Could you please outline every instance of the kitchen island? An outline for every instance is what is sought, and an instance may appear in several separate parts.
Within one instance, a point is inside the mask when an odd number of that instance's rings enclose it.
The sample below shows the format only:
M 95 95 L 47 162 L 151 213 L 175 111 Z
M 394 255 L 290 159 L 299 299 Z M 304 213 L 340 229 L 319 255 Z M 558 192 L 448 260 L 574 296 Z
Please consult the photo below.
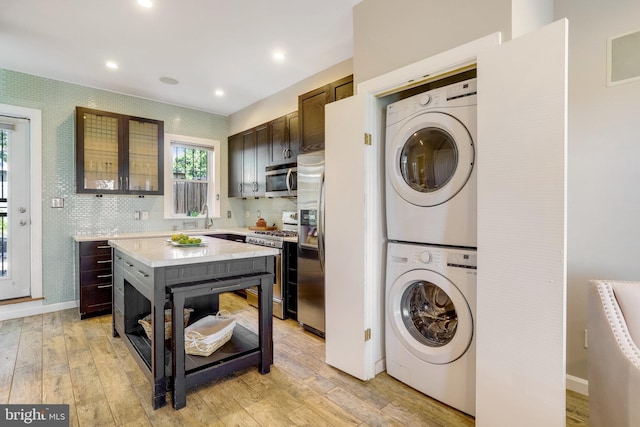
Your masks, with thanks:
M 166 405 L 166 390 L 173 389 L 173 406 L 178 409 L 186 404 L 186 389 L 246 367 L 257 365 L 261 373 L 268 373 L 273 359 L 271 300 L 276 249 L 202 236 L 202 246 L 174 246 L 167 238 L 115 239 L 107 241 L 114 251 L 113 324 L 113 336 L 120 336 L 152 385 L 151 396 L 154 409 Z M 184 356 L 183 315 L 172 316 L 172 337 L 165 336 L 165 310 L 170 309 L 175 313 L 182 313 L 184 306 L 193 309 L 190 320 L 194 321 L 219 310 L 219 293 L 248 288 L 252 286 L 259 287 L 258 335 L 237 324 L 230 341 L 210 356 Z M 150 340 L 138 321 L 150 313 L 151 317 Z

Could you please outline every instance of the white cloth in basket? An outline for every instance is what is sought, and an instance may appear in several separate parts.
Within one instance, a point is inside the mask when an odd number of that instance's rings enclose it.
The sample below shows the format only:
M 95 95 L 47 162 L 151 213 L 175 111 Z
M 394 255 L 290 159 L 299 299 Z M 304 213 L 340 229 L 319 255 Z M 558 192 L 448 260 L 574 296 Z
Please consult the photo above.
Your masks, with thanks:
M 209 355 L 223 345 L 230 339 L 236 324 L 236 320 L 230 317 L 228 312 L 221 311 L 216 315 L 208 315 L 185 328 L 185 351 L 187 354 L 200 355 Z

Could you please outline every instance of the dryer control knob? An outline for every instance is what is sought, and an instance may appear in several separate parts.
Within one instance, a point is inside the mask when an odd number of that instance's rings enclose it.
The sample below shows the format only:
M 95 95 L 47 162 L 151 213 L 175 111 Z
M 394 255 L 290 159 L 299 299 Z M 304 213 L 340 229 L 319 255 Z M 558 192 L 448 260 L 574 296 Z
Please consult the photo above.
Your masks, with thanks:
M 422 263 L 427 264 L 432 260 L 432 254 L 428 251 L 424 251 L 419 254 L 419 259 Z
M 425 106 L 429 104 L 431 100 L 431 96 L 427 94 L 426 94 L 420 98 L 419 101 L 420 105 Z

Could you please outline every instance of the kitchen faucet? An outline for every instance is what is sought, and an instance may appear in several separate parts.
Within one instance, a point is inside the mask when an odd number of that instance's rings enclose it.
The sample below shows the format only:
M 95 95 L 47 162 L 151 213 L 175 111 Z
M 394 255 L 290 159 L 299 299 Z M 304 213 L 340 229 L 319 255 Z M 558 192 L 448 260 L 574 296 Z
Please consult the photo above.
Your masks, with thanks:
M 208 204 L 206 203 L 204 203 L 201 210 L 200 214 L 205 214 L 205 223 L 204 227 L 205 229 L 209 229 L 211 226 L 209 216 L 208 208 Z

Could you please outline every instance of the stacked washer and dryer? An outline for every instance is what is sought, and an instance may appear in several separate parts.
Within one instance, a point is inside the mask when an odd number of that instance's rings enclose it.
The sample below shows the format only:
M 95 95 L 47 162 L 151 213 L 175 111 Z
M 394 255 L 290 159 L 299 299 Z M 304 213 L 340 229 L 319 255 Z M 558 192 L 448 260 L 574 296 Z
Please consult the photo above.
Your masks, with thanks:
M 432 90 L 395 102 L 387 107 L 385 160 L 386 166 L 386 208 L 388 243 L 387 249 L 385 335 L 387 373 L 425 394 L 466 413 L 475 415 L 475 360 L 477 209 L 476 161 L 477 155 L 476 131 L 477 125 L 476 79 L 470 79 Z

